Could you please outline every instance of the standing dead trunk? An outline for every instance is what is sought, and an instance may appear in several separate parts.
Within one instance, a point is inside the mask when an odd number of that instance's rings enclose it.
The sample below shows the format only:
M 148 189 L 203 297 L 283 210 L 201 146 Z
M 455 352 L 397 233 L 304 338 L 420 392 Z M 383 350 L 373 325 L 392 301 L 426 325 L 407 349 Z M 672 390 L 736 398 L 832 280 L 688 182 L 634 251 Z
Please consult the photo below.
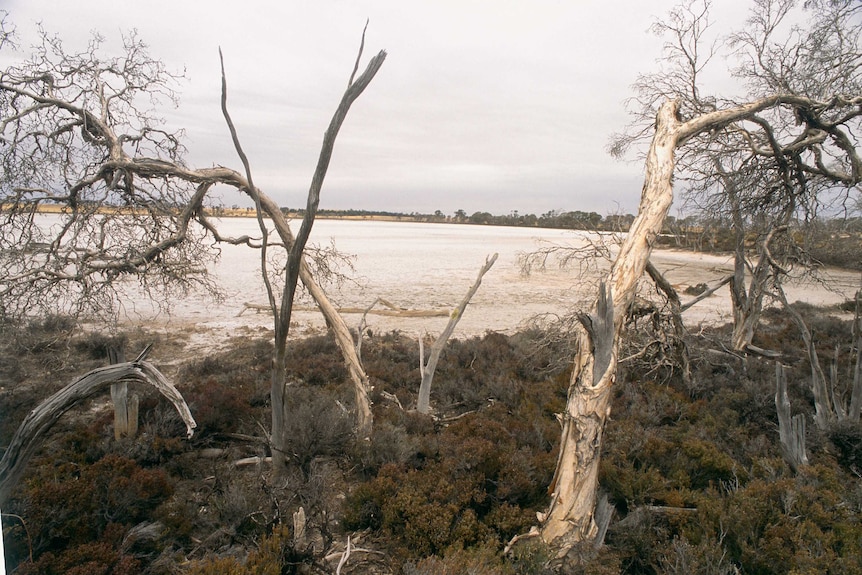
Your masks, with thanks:
M 803 414 L 798 414 L 791 418 L 791 407 L 787 391 L 787 381 L 783 366 L 776 361 L 776 390 L 775 401 L 779 424 L 779 431 L 780 443 L 783 457 L 794 472 L 804 465 L 808 465 L 805 443 L 805 418 Z
M 361 368 L 347 327 L 312 276 L 305 262 L 303 253 L 316 216 L 323 184 L 328 170 L 337 136 L 351 106 L 364 91 L 381 67 L 386 57 L 386 51 L 381 51 L 370 60 L 364 72 L 357 77 L 364 48 L 365 34 L 363 30 L 362 40 L 357 58 L 346 89 L 325 133 L 307 197 L 306 207 L 298 234 L 294 237 L 279 207 L 255 187 L 249 162 L 242 148 L 234 125 L 227 110 L 227 81 L 222 64 L 222 110 L 236 150 L 242 161 L 248 182 L 247 193 L 254 199 L 259 226 L 262 234 L 261 251 L 261 276 L 265 285 L 274 323 L 274 349 L 271 382 L 272 424 L 271 439 L 274 469 L 277 474 L 283 473 L 286 467 L 289 438 L 284 423 L 293 409 L 286 402 L 286 349 L 294 298 L 300 277 L 314 297 L 324 314 L 334 327 L 336 338 L 349 367 L 357 389 L 357 406 L 360 422 L 360 435 L 367 437 L 370 433 L 371 417 L 367 378 Z M 287 252 L 287 264 L 284 269 L 281 293 L 277 298 L 270 279 L 267 261 L 268 231 L 263 219 L 264 212 L 271 217 L 283 246 Z
M 486 258 L 486 262 L 479 272 L 477 278 L 458 307 L 451 314 L 447 326 L 432 346 L 427 362 L 424 356 L 424 346 L 421 336 L 419 340 L 420 348 L 420 363 L 421 381 L 417 403 L 417 411 L 424 414 L 428 414 L 430 410 L 430 391 L 433 378 L 440 355 L 447 342 L 465 311 L 468 304 L 480 286 L 484 276 L 490 269 L 498 258 L 498 254 L 494 253 L 491 257 Z
M 779 284 L 777 288 L 777 294 L 784 307 L 789 313 L 799 329 L 808 353 L 811 370 L 811 389 L 815 403 L 815 422 L 818 428 L 822 430 L 827 428 L 828 424 L 835 416 L 830 394 L 825 375 L 819 362 L 819 357 L 815 347 L 812 335 L 801 315 L 789 305 L 783 290 Z
M 119 440 L 123 437 L 135 437 L 138 426 L 138 416 L 139 398 L 137 394 L 129 395 L 127 381 L 119 381 L 111 385 L 111 398 L 114 409 L 114 439 Z M 108 351 L 109 365 L 125 363 L 125 357 L 122 347 L 111 346 Z

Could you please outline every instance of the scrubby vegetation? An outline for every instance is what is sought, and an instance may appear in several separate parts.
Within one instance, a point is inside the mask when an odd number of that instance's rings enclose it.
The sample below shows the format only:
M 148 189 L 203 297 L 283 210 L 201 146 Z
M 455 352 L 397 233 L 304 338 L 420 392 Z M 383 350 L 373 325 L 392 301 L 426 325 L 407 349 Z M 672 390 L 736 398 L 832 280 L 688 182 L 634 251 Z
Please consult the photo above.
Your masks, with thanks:
M 527 532 L 548 504 L 547 491 L 556 463 L 559 428 L 555 415 L 563 410 L 569 374 L 558 360 L 568 353 L 564 340 L 533 329 L 510 337 L 495 333 L 451 343 L 440 359 L 432 398 L 436 417 L 413 413 L 419 381 L 416 342 L 397 333 L 377 334 L 363 345 L 364 361 L 374 384 L 375 426 L 370 442 L 355 441 L 351 432 L 352 391 L 337 348 L 328 336 L 311 337 L 291 345 L 291 468 L 284 483 L 272 484 L 266 463 L 237 465 L 238 460 L 268 456 L 264 430 L 268 419 L 270 342 L 236 339 L 228 351 L 163 368 L 186 397 L 200 426 L 191 442 L 183 439 L 183 426 L 169 404 L 142 388 L 140 433 L 133 439 L 113 440 L 111 410 L 104 398 L 65 416 L 2 511 L 8 571 L 18 574 L 265 574 L 334 572 L 349 535 L 354 549 L 341 573 L 492 574 L 551 573 L 548 553 L 536 539 L 524 538 L 506 555 L 502 551 L 513 536 Z M 656 344 L 622 365 L 604 445 L 600 482 L 616 512 L 602 548 L 577 548 L 556 568 L 566 573 L 687 574 L 744 574 L 862 573 L 862 425 L 844 422 L 824 432 L 808 426 L 809 465 L 794 474 L 782 459 L 778 441 L 773 361 L 718 353 L 721 329 L 688 342 L 694 372 L 686 382 Z M 0 445 L 6 445 L 19 422 L 38 401 L 75 376 L 104 362 L 108 347 L 122 343 L 131 351 L 155 338 L 154 362 L 160 346 L 178 345 L 138 332 L 121 335 L 81 334 L 60 317 L 22 327 L 4 340 L 0 357 Z M 794 325 L 781 312 L 769 312 L 756 345 L 780 351 L 788 370 L 794 412 L 813 413 L 813 401 L 806 382 L 811 370 Z M 850 322 L 802 306 L 824 358 L 839 346 L 839 371 L 851 373 Z M 645 348 L 647 329 L 633 331 L 626 357 Z M 298 534 L 293 514 L 303 508 L 306 530 Z

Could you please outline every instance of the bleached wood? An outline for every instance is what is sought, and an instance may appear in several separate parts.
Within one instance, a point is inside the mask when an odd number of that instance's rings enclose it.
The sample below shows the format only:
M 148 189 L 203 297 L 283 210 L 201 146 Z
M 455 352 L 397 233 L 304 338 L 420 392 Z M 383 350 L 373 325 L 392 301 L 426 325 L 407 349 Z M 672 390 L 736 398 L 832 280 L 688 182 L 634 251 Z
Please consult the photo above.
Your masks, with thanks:
M 445 328 L 432 345 L 427 362 L 424 356 L 424 347 L 421 335 L 419 340 L 420 348 L 420 364 L 421 380 L 417 403 L 417 411 L 424 414 L 428 414 L 430 410 L 430 391 L 439 356 L 458 323 L 465 312 L 468 304 L 480 286 L 484 276 L 491 268 L 497 259 L 499 254 L 495 253 L 488 257 L 479 272 L 477 278 L 457 308 L 451 313 L 449 321 Z
M 75 380 L 51 396 L 30 412 L 21 424 L 9 444 L 0 463 L 0 506 L 4 503 L 23 472 L 28 461 L 36 451 L 47 433 L 65 412 L 77 404 L 101 391 L 118 381 L 132 381 L 144 383 L 152 386 L 172 403 L 187 427 L 187 437 L 191 437 L 196 424 L 187 404 L 179 392 L 160 371 L 147 361 L 136 361 L 107 366 L 96 369 Z
M 545 541 L 559 548 L 563 554 L 576 542 L 595 538 L 598 532 L 594 517 L 598 483 L 599 457 L 605 423 L 610 413 L 611 390 L 615 379 L 618 345 L 627 310 L 635 295 L 637 281 L 643 274 L 657 235 L 660 231 L 672 201 L 672 185 L 675 149 L 678 144 L 680 124 L 677 118 L 678 105 L 677 101 L 666 101 L 657 114 L 655 134 L 646 159 L 645 179 L 638 213 L 613 265 L 607 280 L 612 312 L 613 336 L 610 343 L 610 357 L 606 367 L 598 373 L 593 343 L 585 330 L 581 329 L 563 422 L 561 446 L 554 478 L 550 487 L 551 502 L 540 529 Z
M 370 437 L 372 422 L 369 393 L 370 386 L 360 362 L 347 326 L 312 275 L 303 255 L 315 219 L 320 200 L 320 195 L 332 156 L 337 136 L 351 106 L 367 87 L 381 67 L 386 57 L 386 51 L 381 51 L 370 60 L 364 72 L 355 77 L 364 48 L 365 30 L 363 30 L 362 40 L 347 87 L 324 135 L 317 163 L 307 195 L 307 202 L 299 232 L 294 236 L 280 207 L 255 186 L 249 162 L 242 148 L 234 125 L 227 109 L 227 86 L 225 72 L 222 64 L 222 112 L 230 131 L 235 148 L 244 166 L 247 183 L 243 188 L 255 201 L 256 213 L 263 239 L 261 249 L 261 276 L 266 288 L 270 309 L 273 316 L 275 337 L 271 383 L 272 426 L 271 439 L 276 473 L 283 473 L 286 464 L 288 439 L 285 427 L 286 418 L 290 416 L 291 407 L 286 404 L 286 350 L 297 283 L 301 280 L 327 319 L 348 367 L 355 390 L 357 417 L 357 435 L 362 438 Z M 284 269 L 284 286 L 277 298 L 270 280 L 266 254 L 268 246 L 268 231 L 263 218 L 264 214 L 269 216 L 287 253 L 287 264 Z
M 824 101 L 793 95 L 781 94 L 762 98 L 726 109 L 702 114 L 684 122 L 679 118 L 679 101 L 666 101 L 659 106 L 652 139 L 645 161 L 645 176 L 638 213 L 615 259 L 606 282 L 613 297 L 615 331 L 611 361 L 603 373 L 598 373 L 594 344 L 586 330 L 581 330 L 570 383 L 566 411 L 562 416 L 563 428 L 558 464 L 550 489 L 552 497 L 548 512 L 542 515 L 541 533 L 544 540 L 558 549 L 562 557 L 576 542 L 594 538 L 598 531 L 594 518 L 598 480 L 599 457 L 604 427 L 609 416 L 611 392 L 615 376 L 618 345 L 627 311 L 635 296 L 637 281 L 643 273 L 657 236 L 660 232 L 672 200 L 676 149 L 701 133 L 719 129 L 744 120 L 755 120 L 758 113 L 779 106 L 819 111 L 849 107 L 855 110 L 862 102 L 862 96 L 836 96 Z M 848 156 L 853 168 L 851 179 L 855 182 L 862 176 L 862 165 L 852 144 L 837 142 Z
M 819 429 L 825 430 L 831 420 L 835 419 L 835 412 L 833 408 L 831 395 L 821 366 L 812 335 L 803 318 L 788 302 L 784 292 L 779 284 L 776 291 L 776 295 L 799 329 L 808 355 L 811 368 L 811 390 L 814 397 L 815 407 L 815 423 Z
M 776 362 L 776 390 L 775 401 L 779 424 L 779 437 L 783 457 L 793 470 L 797 471 L 800 466 L 808 465 L 805 442 L 805 418 L 801 413 L 794 417 L 791 416 L 791 406 L 788 395 L 786 375 L 781 363 Z

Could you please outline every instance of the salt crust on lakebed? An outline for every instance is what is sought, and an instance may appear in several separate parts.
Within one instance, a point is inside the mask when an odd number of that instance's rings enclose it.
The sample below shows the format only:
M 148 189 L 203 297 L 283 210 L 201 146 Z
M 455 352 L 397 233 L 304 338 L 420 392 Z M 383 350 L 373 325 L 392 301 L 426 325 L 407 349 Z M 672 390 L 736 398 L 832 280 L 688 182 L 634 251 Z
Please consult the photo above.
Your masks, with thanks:
M 502 254 L 501 261 L 488 273 L 452 337 L 462 338 L 494 331 L 512 334 L 538 314 L 564 314 L 569 310 L 587 308 L 595 293 L 595 284 L 601 273 L 595 270 L 586 271 L 582 278 L 575 270 L 546 269 L 524 276 L 513 259 Z M 144 310 L 126 315 L 122 323 L 128 327 L 139 326 L 160 333 L 182 333 L 185 342 L 183 355 L 198 352 L 207 353 L 229 345 L 230 339 L 236 337 L 269 337 L 272 324 L 269 313 L 245 309 L 244 303 L 264 303 L 263 289 L 251 302 L 247 291 L 232 295 L 219 304 L 201 304 L 200 297 L 178 301 L 170 316 L 153 314 Z M 377 297 L 382 297 L 402 308 L 425 310 L 450 310 L 456 307 L 475 277 L 479 267 L 470 265 L 458 280 L 421 281 L 387 285 L 359 280 L 358 284 L 348 284 L 337 290 L 330 289 L 333 301 L 342 307 L 365 308 Z M 713 284 L 732 272 L 732 257 L 677 250 L 655 250 L 652 260 L 678 290 L 683 303 L 692 298 L 683 293 L 685 288 L 702 283 Z M 790 281 L 785 288 L 790 302 L 800 301 L 819 306 L 835 305 L 853 297 L 860 284 L 859 272 L 824 267 L 818 273 L 819 281 L 808 278 Z M 411 335 L 427 332 L 435 336 L 442 331 L 448 321 L 446 317 L 396 317 L 371 314 L 367 318 L 368 328 L 379 333 L 395 330 Z M 685 312 L 684 318 L 689 328 L 704 324 L 719 324 L 731 321 L 729 290 L 726 286 Z M 299 301 L 294 312 L 292 332 L 295 338 L 320 333 L 326 328 L 322 316 L 311 307 L 311 302 L 304 298 Z M 356 327 L 362 314 L 348 313 L 344 315 L 349 326 Z

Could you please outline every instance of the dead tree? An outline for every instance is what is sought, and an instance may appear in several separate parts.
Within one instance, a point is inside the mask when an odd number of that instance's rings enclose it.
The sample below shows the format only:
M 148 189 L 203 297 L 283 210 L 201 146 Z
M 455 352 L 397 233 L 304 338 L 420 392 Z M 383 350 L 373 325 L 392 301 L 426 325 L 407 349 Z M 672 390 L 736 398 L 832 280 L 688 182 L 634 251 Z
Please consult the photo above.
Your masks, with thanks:
M 860 316 L 859 294 L 857 293 L 856 315 L 854 319 L 854 339 L 853 346 L 856 350 L 856 360 L 853 381 L 850 387 L 850 398 L 849 405 L 842 399 L 839 389 L 837 362 L 838 349 L 830 364 L 830 377 L 828 382 L 822 367 L 812 334 L 801 314 L 790 305 L 780 284 L 776 289 L 776 296 L 799 329 L 808 357 L 811 368 L 810 386 L 815 404 L 815 423 L 819 429 L 824 430 L 833 422 L 847 420 L 858 421 L 862 402 L 862 354 L 859 347 L 862 343 L 862 338 L 859 334 L 859 328 L 862 323 Z
M 618 253 L 607 279 L 607 294 L 600 294 L 594 316 L 602 317 L 600 306 L 604 299 L 613 309 L 613 329 L 609 362 L 605 366 L 603 357 L 608 348 L 598 344 L 585 329 L 580 335 L 565 413 L 562 417 L 563 426 L 560 453 L 554 478 L 550 488 L 552 498 L 548 511 L 541 517 L 541 534 L 545 541 L 565 550 L 578 541 L 595 537 L 597 529 L 594 520 L 602 432 L 609 415 L 611 394 L 616 373 L 617 353 L 626 313 L 635 295 L 637 282 L 645 270 L 651 251 L 672 202 L 676 150 L 702 135 L 732 127 L 763 112 L 778 108 L 803 109 L 808 114 L 835 114 L 855 117 L 862 114 L 862 94 L 851 96 L 837 96 L 824 100 L 795 95 L 774 95 L 729 108 L 695 116 L 687 120 L 680 118 L 680 102 L 673 99 L 662 104 L 656 117 L 654 134 L 645 162 L 645 178 L 638 214 Z M 862 167 L 855 149 L 851 146 L 844 149 L 852 163 Z M 847 175 L 862 181 L 861 171 Z
M 63 414 L 76 405 L 117 382 L 138 382 L 151 385 L 172 403 L 186 425 L 187 437 L 191 437 L 196 424 L 184 399 L 176 389 L 158 369 L 145 359 L 150 348 L 148 346 L 134 361 L 116 364 L 96 369 L 75 380 L 47 399 L 29 413 L 17 430 L 0 461 L 0 506 L 4 503 L 22 474 L 29 460 L 39 447 L 46 435 Z
M 787 391 L 787 380 L 782 363 L 776 362 L 776 390 L 775 401 L 779 424 L 779 438 L 783 457 L 793 471 L 798 471 L 800 467 L 808 464 L 805 441 L 805 418 L 804 414 L 791 415 L 791 406 Z
M 276 399 L 283 397 L 285 348 L 292 300 L 298 276 L 332 326 L 356 387 L 359 434 L 367 435 L 371 422 L 367 379 L 355 354 L 349 331 L 327 298 L 302 255 L 337 134 L 353 101 L 360 95 L 384 62 L 385 52 L 377 54 L 360 75 L 358 57 L 350 83 L 326 133 L 308 197 L 311 208 L 296 240 L 277 204 L 250 181 L 251 171 L 244 174 L 221 166 L 199 169 L 186 166 L 180 134 L 167 131 L 148 108 L 138 108 L 138 103 L 176 100 L 172 87 L 176 78 L 147 53 L 145 45 L 134 35 L 124 38 L 126 51 L 123 57 L 102 59 L 97 38 L 83 54 L 66 54 L 59 40 L 43 33 L 42 42 L 29 62 L 0 71 L 0 134 L 4 139 L 0 162 L 11 169 L 0 170 L 0 219 L 5 233 L 0 234 L 0 319 L 11 323 L 34 313 L 112 316 L 125 298 L 128 279 L 162 305 L 196 288 L 217 291 L 205 270 L 216 255 L 208 238 L 259 249 L 264 264 L 268 248 L 283 247 L 290 256 L 281 293 L 268 289 L 276 330 L 276 347 L 273 376 Z M 264 225 L 261 239 L 223 237 L 205 212 L 213 186 L 225 186 L 253 198 L 259 214 L 274 227 L 278 240 L 271 243 Z M 289 408 L 276 401 L 274 439 L 277 451 L 282 441 L 279 424 Z M 47 227 L 37 214 L 46 203 L 57 207 L 56 222 Z
M 848 1 L 809 3 L 814 11 L 809 32 L 823 34 L 836 27 L 843 33 L 832 43 L 822 43 L 809 50 L 805 34 L 795 29 L 793 37 L 803 39 L 796 52 L 781 53 L 789 44 L 771 42 L 778 25 L 770 13 L 769 25 L 750 41 L 737 36 L 736 55 L 763 77 L 766 87 L 757 89 L 748 102 L 734 103 L 701 95 L 698 79 L 704 63 L 698 56 L 707 22 L 708 4 L 694 11 L 692 2 L 673 12 L 668 23 L 657 24 L 658 31 L 671 33 L 667 60 L 680 65 L 677 69 L 639 78 L 634 101 L 642 106 L 638 113 L 643 121 L 633 133 L 617 137 L 611 150 L 620 154 L 631 143 L 651 134 L 645 161 L 645 176 L 638 213 L 616 257 L 591 317 L 612 318 L 614 326 L 610 347 L 610 361 L 605 364 L 608 345 L 604 337 L 599 342 L 587 329 L 581 329 L 562 425 L 562 437 L 548 511 L 540 517 L 540 535 L 563 554 L 577 542 L 593 539 L 598 532 L 595 515 L 600 451 L 616 372 L 617 355 L 626 313 L 636 293 L 637 279 L 642 275 L 673 198 L 673 183 L 678 159 L 682 170 L 710 165 L 712 146 L 722 139 L 735 138 L 743 152 L 764 161 L 773 160 L 779 186 L 794 186 L 818 178 L 851 188 L 862 181 L 862 158 L 858 155 L 852 131 L 862 116 L 862 81 L 858 64 L 862 59 L 856 48 L 860 30 L 856 5 Z M 782 76 L 787 82 L 771 85 L 767 64 L 788 72 L 783 62 L 796 57 L 804 72 L 819 73 L 825 60 L 846 67 L 840 76 L 829 70 L 831 81 L 822 86 L 805 78 Z M 756 10 L 771 10 L 775 3 L 789 10 L 791 3 L 765 1 L 757 4 Z M 764 47 L 771 51 L 768 59 L 757 60 Z M 706 156 L 706 162 L 698 164 L 698 156 Z
M 254 185 L 250 164 L 242 148 L 235 128 L 227 109 L 227 83 L 222 65 L 222 111 L 230 130 L 233 141 L 245 169 L 248 187 L 255 202 L 258 221 L 263 238 L 261 244 L 261 271 L 274 321 L 275 345 L 271 383 L 272 417 L 272 442 L 277 470 L 283 468 L 288 440 L 284 423 L 292 408 L 286 404 L 286 359 L 287 339 L 297 285 L 300 278 L 329 322 L 347 364 L 355 390 L 358 436 L 365 438 L 371 436 L 372 414 L 370 406 L 370 384 L 359 359 L 348 327 L 313 278 L 303 255 L 319 205 L 321 189 L 328 169 L 337 135 L 353 102 L 360 96 L 382 66 L 386 53 L 382 51 L 372 58 L 364 72 L 356 78 L 363 51 L 365 35 L 363 30 L 362 42 L 346 90 L 325 134 L 317 165 L 308 194 L 306 207 L 299 231 L 294 237 L 280 209 L 264 208 L 264 198 Z M 267 260 L 268 232 L 263 218 L 265 213 L 273 220 L 280 240 L 287 252 L 287 264 L 284 269 L 282 287 L 278 299 L 270 278 Z
M 825 118 L 818 111 L 810 118 L 796 117 L 801 112 L 790 105 L 758 113 L 726 130 L 701 135 L 678 152 L 677 179 L 682 184 L 684 209 L 730 232 L 729 243 L 735 259 L 730 291 L 734 325 L 730 343 L 733 350 L 744 351 L 751 345 L 772 280 L 781 281 L 789 275 L 817 277 L 815 264 L 806 251 L 806 239 L 821 205 L 847 198 L 860 168 L 847 150 L 856 146 L 851 129 L 859 124 L 855 116 L 843 117 L 838 114 Z M 861 94 L 859 7 L 848 0 L 806 2 L 804 8 L 793 0 L 765 0 L 755 3 L 745 27 L 724 37 L 712 36 L 708 0 L 691 0 L 674 9 L 665 20 L 653 24 L 653 31 L 667 39 L 660 72 L 640 76 L 635 84 L 632 110 L 635 120 L 629 131 L 613 140 L 612 151 L 617 154 L 649 133 L 657 104 L 666 98 L 679 99 L 681 114 L 687 118 L 709 113 L 741 102 L 707 92 L 701 79 L 725 48 L 728 54 L 730 80 L 736 80 L 747 91 L 749 101 L 771 94 L 797 95 L 824 101 L 836 95 Z M 794 17 L 805 24 L 790 24 Z
M 428 414 L 430 410 L 430 391 L 433 378 L 440 355 L 447 342 L 464 313 L 470 301 L 480 286 L 484 276 L 490 269 L 498 258 L 498 254 L 496 253 L 486 259 L 485 263 L 479 272 L 476 280 L 470 288 L 464 298 L 456 309 L 452 311 L 449 321 L 445 328 L 432 345 L 427 361 L 425 359 L 423 338 L 419 336 L 419 359 L 421 380 L 417 403 L 417 411 L 424 414 Z

